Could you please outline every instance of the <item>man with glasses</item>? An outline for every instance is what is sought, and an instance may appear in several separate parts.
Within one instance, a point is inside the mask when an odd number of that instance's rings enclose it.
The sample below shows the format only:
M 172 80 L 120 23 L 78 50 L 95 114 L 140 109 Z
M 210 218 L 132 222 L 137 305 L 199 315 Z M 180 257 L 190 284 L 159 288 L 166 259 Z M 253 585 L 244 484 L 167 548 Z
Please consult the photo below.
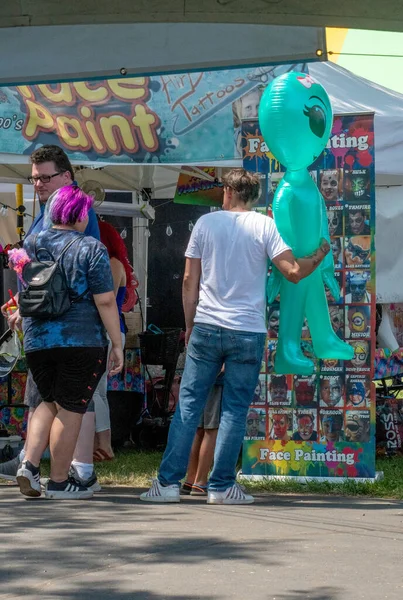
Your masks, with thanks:
M 38 233 L 45 227 L 44 218 L 45 207 L 50 196 L 61 187 L 75 184 L 73 168 L 66 153 L 58 145 L 46 145 L 32 152 L 30 157 L 32 168 L 32 173 L 28 180 L 34 186 L 39 199 L 40 209 L 29 230 L 27 235 Z M 41 401 L 38 390 L 29 371 L 25 391 L 24 402 L 29 408 L 30 418 Z M 18 456 L 10 461 L 0 464 L 0 479 L 15 480 L 19 464 L 23 458 L 24 449 Z M 84 234 L 100 240 L 100 235 L 97 218 L 94 210 L 91 208 L 88 214 L 89 221 Z M 8 302 L 1 307 L 1 312 L 8 320 L 8 326 L 12 329 L 19 326 L 21 321 L 18 309 L 10 318 L 7 314 Z M 29 432 L 29 422 L 28 420 L 27 437 Z
M 34 185 L 40 204 L 40 211 L 31 226 L 27 235 L 43 230 L 43 219 L 46 203 L 50 196 L 58 189 L 65 186 L 74 184 L 74 174 L 72 166 L 65 152 L 59 146 L 53 145 L 46 145 L 32 152 L 30 159 L 32 164 L 32 175 L 27 180 Z M 99 229 L 96 214 L 92 208 L 89 213 L 89 224 L 84 234 L 100 239 Z

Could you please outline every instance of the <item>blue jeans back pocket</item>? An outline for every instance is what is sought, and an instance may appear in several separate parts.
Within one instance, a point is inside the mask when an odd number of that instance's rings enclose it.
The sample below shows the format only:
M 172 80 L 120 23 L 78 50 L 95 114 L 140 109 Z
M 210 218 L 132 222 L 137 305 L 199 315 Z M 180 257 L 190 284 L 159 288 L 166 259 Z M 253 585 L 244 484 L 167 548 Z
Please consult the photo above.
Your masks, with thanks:
M 232 334 L 231 338 L 236 349 L 236 355 L 234 358 L 237 362 L 251 364 L 260 363 L 262 360 L 263 353 L 266 336 L 264 333 L 250 333 L 246 332 L 244 333 L 240 333 Z

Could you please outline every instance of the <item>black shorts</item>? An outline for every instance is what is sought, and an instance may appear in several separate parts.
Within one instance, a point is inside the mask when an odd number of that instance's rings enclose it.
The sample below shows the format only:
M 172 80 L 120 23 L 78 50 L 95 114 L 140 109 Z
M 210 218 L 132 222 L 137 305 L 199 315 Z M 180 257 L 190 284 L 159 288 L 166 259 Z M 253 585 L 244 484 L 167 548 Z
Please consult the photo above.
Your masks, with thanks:
M 46 402 L 55 402 L 68 411 L 84 414 L 96 388 L 98 383 L 106 369 L 107 348 L 97 347 L 68 347 L 64 348 L 56 348 L 34 351 L 26 354 L 27 363 L 37 387 L 42 400 Z

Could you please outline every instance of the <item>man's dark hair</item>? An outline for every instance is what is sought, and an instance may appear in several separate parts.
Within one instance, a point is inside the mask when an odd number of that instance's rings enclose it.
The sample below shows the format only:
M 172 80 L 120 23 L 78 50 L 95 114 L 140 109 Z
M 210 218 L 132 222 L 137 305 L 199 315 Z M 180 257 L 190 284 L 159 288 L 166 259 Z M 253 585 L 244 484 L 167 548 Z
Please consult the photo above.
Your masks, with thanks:
M 358 213 L 360 214 L 365 218 L 367 216 L 367 212 L 366 209 L 360 208 L 356 208 L 358 209 L 350 209 L 349 216 L 350 214 L 354 214 Z
M 270 382 L 269 387 L 274 387 L 275 384 L 278 387 L 288 387 L 287 384 L 286 377 L 285 375 L 281 375 L 277 376 L 272 375 L 271 378 Z
M 344 420 L 342 412 L 337 414 L 327 415 L 323 415 L 322 420 L 322 425 L 327 420 L 333 420 L 334 423 L 337 428 L 341 430 L 343 426 L 343 422 Z
M 238 198 L 244 202 L 245 204 L 250 201 L 253 203 L 258 200 L 260 193 L 260 179 L 258 174 L 250 172 L 242 168 L 236 168 L 223 175 L 222 180 L 224 187 L 229 187 L 237 194 Z
M 45 145 L 31 153 L 30 157 L 31 163 L 36 165 L 48 162 L 54 162 L 57 170 L 60 172 L 70 172 L 72 180 L 74 180 L 74 171 L 69 159 L 63 149 L 56 145 Z

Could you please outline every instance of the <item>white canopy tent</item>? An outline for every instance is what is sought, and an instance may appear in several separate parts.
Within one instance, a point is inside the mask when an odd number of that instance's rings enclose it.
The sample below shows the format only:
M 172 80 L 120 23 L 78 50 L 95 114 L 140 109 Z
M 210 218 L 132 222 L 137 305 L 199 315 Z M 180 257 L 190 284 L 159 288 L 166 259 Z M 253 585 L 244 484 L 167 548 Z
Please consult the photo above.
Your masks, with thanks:
M 375 113 L 375 154 L 377 197 L 377 231 L 376 240 L 378 284 L 378 300 L 384 302 L 403 301 L 403 289 L 399 289 L 403 274 L 403 255 L 400 259 L 399 242 L 403 220 L 403 200 L 400 208 L 400 198 L 403 191 L 403 95 L 356 76 L 341 67 L 329 62 L 309 64 L 308 68 L 313 77 L 322 83 L 330 95 L 335 114 L 368 113 Z M 177 181 L 182 165 L 176 164 L 115 165 L 98 163 L 94 165 L 86 163 L 85 168 L 81 168 L 77 175 L 79 183 L 91 179 L 98 181 L 105 189 L 138 192 L 145 188 L 151 189 L 152 198 L 173 198 Z M 25 156 L 6 154 L 0 154 L 0 181 L 4 183 L 25 183 L 30 173 L 29 158 Z M 220 167 L 240 166 L 241 162 L 240 158 L 229 161 L 214 164 Z M 32 188 L 24 188 L 24 198 L 32 198 Z M 391 257 L 393 257 L 393 277 L 387 276 L 391 267 Z M 0 190 L 11 192 L 12 188 L 2 185 Z M 390 191 L 390 186 L 394 186 L 393 196 Z M 4 201 L 0 192 L 0 203 Z
M 375 114 L 376 185 L 403 185 L 403 163 L 400 158 L 403 154 L 403 95 L 359 77 L 331 62 L 308 63 L 309 72 L 323 84 L 330 96 L 335 114 L 346 114 L 371 112 Z M 97 179 L 106 189 L 139 191 L 143 188 L 152 188 L 155 198 L 169 198 L 173 196 L 181 164 L 118 164 L 114 164 L 97 162 L 96 166 L 85 162 L 85 168 L 78 175 L 78 180 Z M 26 183 L 26 178 L 30 175 L 29 157 L 25 155 L 0 154 L 0 181 L 4 183 Z M 242 163 L 238 158 L 231 161 L 213 163 L 218 166 L 237 166 Z M 205 161 L 204 166 L 209 166 Z
M 403 164 L 401 158 L 403 154 L 403 95 L 378 85 L 372 82 L 357 76 L 345 69 L 331 62 L 311 64 L 308 68 L 313 77 L 320 81 L 327 91 L 331 99 L 333 108 L 335 114 L 375 113 L 375 157 L 376 185 L 384 185 L 403 184 Z

